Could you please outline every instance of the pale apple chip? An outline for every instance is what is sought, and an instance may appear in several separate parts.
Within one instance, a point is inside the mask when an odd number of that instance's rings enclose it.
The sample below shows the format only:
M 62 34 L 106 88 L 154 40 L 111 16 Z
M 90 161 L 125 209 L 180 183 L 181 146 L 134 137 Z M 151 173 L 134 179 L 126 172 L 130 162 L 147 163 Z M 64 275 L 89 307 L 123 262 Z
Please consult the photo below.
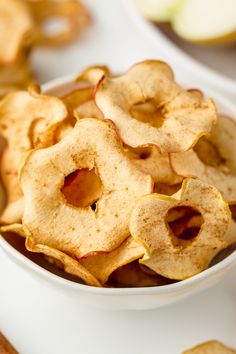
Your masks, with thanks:
M 15 179 L 9 180 L 9 184 L 7 186 L 7 190 L 9 190 L 8 199 L 6 204 L 5 202 L 5 207 L 2 212 L 0 216 L 0 224 L 4 225 L 13 224 L 21 222 L 23 214 L 24 208 L 24 198 L 23 198 L 21 190 L 17 184 L 16 186 L 16 190 L 12 189 L 13 184 L 17 183 L 17 178 Z
M 69 109 L 70 109 L 77 119 L 86 118 L 90 117 L 91 118 L 103 118 L 102 112 L 97 107 L 93 97 L 94 95 L 94 89 L 95 87 L 104 75 L 109 75 L 110 72 L 107 66 L 91 66 L 86 69 L 80 73 L 78 77 L 71 84 L 71 90 L 65 94 L 60 96 Z
M 228 246 L 226 236 L 231 220 L 231 216 L 230 211 L 221 194 L 216 188 L 208 184 L 197 179 L 186 179 L 183 183 L 181 192 L 170 197 L 162 195 L 153 194 L 142 197 L 136 205 L 132 213 L 130 223 L 130 231 L 135 240 L 142 243 L 146 250 L 146 254 L 140 262 L 163 276 L 172 279 L 181 280 L 192 276 L 206 269 L 213 258 L 218 252 Z M 171 210 L 182 206 L 189 207 L 197 212 L 203 218 L 203 222 L 197 235 L 189 235 L 183 239 L 174 234 L 168 221 L 168 215 Z
M 173 170 L 170 164 L 169 157 L 167 153 L 161 154 L 155 146 L 150 147 L 142 148 L 133 148 L 127 147 L 126 149 L 127 155 L 136 166 L 140 168 L 140 170 L 147 174 L 151 175 L 155 183 L 162 183 L 172 185 L 179 183 L 183 180 L 183 177 L 177 175 Z
M 97 85 L 104 76 L 111 76 L 111 73 L 108 67 L 104 65 L 98 65 L 96 66 L 91 66 L 82 71 L 76 79 L 76 82 L 85 82 L 93 87 Z
M 188 350 L 183 352 L 182 354 L 235 354 L 236 352 L 236 350 L 230 348 L 225 346 L 225 345 L 220 342 L 215 340 L 211 340 L 211 341 L 206 342 L 198 345 Z
M 78 0 L 27 0 L 30 10 L 34 20 L 34 44 L 36 45 L 40 44 L 54 46 L 62 45 L 75 39 L 80 31 L 90 22 L 90 16 L 85 6 Z
M 152 191 L 153 185 L 151 177 L 143 173 L 131 163 L 124 153 L 122 143 L 117 135 L 113 124 L 109 121 L 101 121 L 91 118 L 79 120 L 73 130 L 62 140 L 57 144 L 46 149 L 31 151 L 26 157 L 20 173 L 20 181 L 25 199 L 25 206 L 23 220 L 23 226 L 29 233 L 32 244 L 43 244 L 74 255 L 79 258 L 98 252 L 108 252 L 117 248 L 129 235 L 129 220 L 132 209 L 139 197 Z M 67 179 L 77 195 L 73 195 L 66 186 Z
M 79 119 L 90 117 L 93 118 L 100 119 L 100 120 L 104 118 L 104 116 L 97 106 L 94 100 L 95 99 L 92 99 L 88 101 L 83 103 L 75 109 L 74 114 L 78 120 Z
M 5 138 L 6 142 L 2 155 L 1 168 L 1 175 L 3 183 L 7 193 L 7 206 L 4 212 L 4 217 L 0 222 L 7 223 L 20 222 L 19 217 L 22 204 L 17 202 L 22 197 L 22 193 L 18 181 L 18 169 L 21 161 L 25 154 L 33 148 L 44 147 L 54 144 L 54 136 L 57 128 L 66 118 L 68 113 L 66 108 L 62 101 L 55 97 L 43 95 L 35 89 L 31 88 L 30 92 L 22 91 L 9 94 L 0 102 L 0 133 Z
M 112 273 L 110 277 L 109 282 L 112 286 L 119 287 L 146 287 L 166 285 L 172 282 L 170 280 L 159 275 L 154 272 L 152 274 L 147 271 L 144 271 L 142 266 L 136 261 L 127 264 L 119 268 Z
M 50 247 L 46 245 L 40 244 L 35 245 L 35 244 L 30 242 L 32 241 L 28 238 L 26 238 L 26 248 L 30 251 L 38 253 L 41 253 L 47 256 L 47 257 L 51 257 L 60 262 L 63 266 L 65 272 L 73 275 L 78 277 L 83 280 L 86 284 L 92 286 L 101 287 L 101 285 L 99 281 L 85 268 L 75 259 L 68 255 L 55 248 Z
M 67 108 L 71 110 L 72 114 L 73 112 L 73 111 L 78 109 L 81 105 L 87 102 L 92 100 L 93 94 L 93 89 L 91 86 L 87 87 L 86 86 L 84 87 L 82 86 L 81 88 L 77 88 L 77 89 L 71 92 L 62 98 L 63 102 L 66 104 Z M 90 117 L 90 114 L 89 116 L 86 117 Z
M 0 56 L 0 64 L 7 64 L 11 63 L 15 61 L 20 51 L 22 46 L 25 46 L 28 37 L 33 27 L 34 23 L 31 14 L 27 5 L 24 1 L 18 0 L 9 0 L 5 1 L 0 1 L 0 45 L 1 49 Z
M 80 263 L 104 285 L 107 281 L 109 277 L 116 269 L 137 259 L 143 257 L 145 251 L 143 247 L 139 244 L 130 236 L 117 248 L 111 252 L 101 254 L 93 255 L 83 259 L 80 259 Z
M 197 143 L 193 149 L 186 152 L 171 154 L 170 157 L 172 167 L 177 174 L 186 177 L 196 177 L 208 183 L 213 185 L 223 193 L 225 199 L 230 203 L 236 202 L 236 153 L 236 122 L 232 119 L 228 117 L 220 115 L 217 123 L 213 128 L 210 136 L 201 138 Z
M 159 61 L 152 60 L 139 63 L 135 65 L 123 76 L 112 78 L 105 76 L 98 85 L 95 95 L 95 100 L 99 108 L 107 119 L 111 119 L 115 124 L 123 141 L 129 146 L 136 147 L 151 144 L 157 146 L 161 153 L 185 151 L 191 148 L 197 141 L 202 136 L 209 133 L 216 120 L 216 111 L 214 103 L 210 100 L 204 101 L 200 96 L 185 90 L 175 82 L 171 68 L 166 63 Z

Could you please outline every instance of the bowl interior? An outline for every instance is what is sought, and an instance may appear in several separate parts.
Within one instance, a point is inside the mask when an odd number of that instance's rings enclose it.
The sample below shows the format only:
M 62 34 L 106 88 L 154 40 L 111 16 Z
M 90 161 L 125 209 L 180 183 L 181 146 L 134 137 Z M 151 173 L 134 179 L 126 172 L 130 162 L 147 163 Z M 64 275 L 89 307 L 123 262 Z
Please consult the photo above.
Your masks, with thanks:
M 80 279 L 74 276 L 64 272 L 63 270 L 50 263 L 45 259 L 44 255 L 30 252 L 25 248 L 25 240 L 21 237 L 12 233 L 7 233 L 2 236 L 4 239 L 4 247 L 6 247 L 6 242 L 8 246 L 9 244 L 11 254 L 15 254 L 19 253 L 23 255 L 27 259 L 33 262 L 43 269 L 47 270 L 47 271 L 60 277 L 60 278 L 68 280 L 74 283 L 84 284 Z M 65 94 L 76 89 L 77 85 L 73 83 L 73 78 L 70 76 L 55 80 L 43 86 L 43 90 L 44 92 L 60 96 Z M 216 103 L 220 113 L 223 113 L 231 116 L 232 117 L 236 117 L 236 108 L 228 101 L 214 93 L 208 90 L 207 91 L 207 96 L 214 97 Z M 215 265 L 221 263 L 223 264 L 226 260 L 228 256 L 234 253 L 236 258 L 236 243 L 235 243 L 217 254 L 210 264 L 209 268 L 214 268 Z M 171 287 L 177 284 L 165 285 L 160 287 Z M 199 277 L 197 275 L 191 278 L 191 279 Z M 177 283 L 188 282 L 185 280 Z M 30 261 L 28 265 L 30 267 L 31 263 Z M 207 270 L 201 273 L 207 272 Z

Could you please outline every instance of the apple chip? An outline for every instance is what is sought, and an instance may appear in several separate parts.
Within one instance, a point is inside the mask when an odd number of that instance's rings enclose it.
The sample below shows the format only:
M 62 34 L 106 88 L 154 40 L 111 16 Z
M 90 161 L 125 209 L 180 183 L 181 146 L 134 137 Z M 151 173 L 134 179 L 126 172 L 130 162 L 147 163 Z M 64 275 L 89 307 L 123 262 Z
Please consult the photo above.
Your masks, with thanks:
M 79 32 L 87 25 L 90 20 L 89 14 L 85 6 L 78 0 L 27 0 L 30 10 L 34 20 L 34 44 L 53 45 L 61 45 L 71 41 L 76 38 Z
M 185 151 L 191 148 L 201 136 L 210 132 L 212 127 L 216 120 L 216 110 L 214 104 L 211 100 L 205 102 L 200 96 L 185 90 L 175 82 L 171 68 L 166 63 L 159 61 L 152 60 L 139 63 L 135 65 L 124 75 L 116 78 L 104 77 L 98 85 L 95 95 L 95 101 L 105 117 L 110 119 L 114 122 L 118 129 L 122 139 L 127 145 L 134 147 L 150 144 L 156 145 L 161 153 Z
M 8 64 L 13 62 L 17 57 L 24 42 L 24 46 L 31 31 L 33 26 L 33 20 L 30 13 L 29 9 L 27 5 L 24 1 L 16 0 L 9 0 L 5 1 L 0 1 L 0 45 L 1 49 L 0 56 L 0 64 Z
M 117 248 L 111 252 L 89 256 L 89 257 L 80 260 L 80 263 L 103 284 L 106 283 L 111 273 L 115 271 L 118 268 L 139 258 L 143 257 L 145 251 L 143 247 L 139 244 L 130 236 Z
M 14 91 L 21 90 L 28 87 L 33 81 L 32 75 L 29 66 L 29 61 L 27 56 L 25 53 L 21 53 L 16 59 L 15 61 L 6 65 L 0 65 L 0 97 L 4 96 L 10 92 Z
M 146 253 L 144 257 L 140 262 L 165 277 L 173 279 L 180 280 L 190 277 L 198 273 L 207 268 L 210 262 L 218 252 L 227 246 L 226 235 L 231 219 L 230 211 L 228 206 L 224 201 L 221 194 L 215 187 L 196 179 L 186 179 L 183 183 L 181 192 L 171 197 L 155 194 L 142 197 L 136 205 L 132 213 L 130 223 L 130 231 L 135 240 L 142 243 L 146 249 Z M 168 215 L 171 210 L 182 206 L 189 207 L 203 217 L 203 222 L 197 235 L 191 233 L 183 238 L 180 238 L 174 234 L 168 221 Z
M 94 89 L 97 84 L 103 76 L 109 74 L 109 69 L 105 66 L 91 66 L 81 72 L 79 76 L 71 83 L 71 87 L 70 91 L 65 94 L 60 96 L 69 109 L 70 109 L 77 119 L 85 118 L 89 117 L 92 118 L 103 118 L 102 112 L 97 107 L 93 97 Z
M 170 185 L 180 183 L 184 178 L 175 174 L 170 164 L 169 157 L 167 153 L 161 154 L 155 146 L 152 147 L 144 148 L 131 148 L 127 147 L 126 151 L 127 155 L 136 166 L 140 168 L 140 170 L 147 174 L 151 175 L 155 183 L 162 183 Z
M 73 130 L 60 143 L 48 148 L 30 152 L 25 159 L 20 175 L 20 181 L 25 199 L 25 207 L 23 219 L 23 226 L 28 232 L 32 244 L 43 244 L 74 255 L 79 258 L 98 252 L 108 252 L 117 248 L 129 235 L 129 218 L 133 207 L 139 197 L 152 191 L 153 185 L 151 177 L 143 173 L 132 164 L 124 154 L 122 144 L 112 123 L 89 118 L 78 121 Z M 68 184 L 75 190 L 76 195 L 68 191 Z
M 147 267 L 147 271 L 143 271 L 145 266 L 140 265 L 136 260 L 123 266 L 114 271 L 111 275 L 108 283 L 117 287 L 142 287 L 159 286 L 168 284 L 172 281 L 159 275 L 154 272 L 149 272 Z
M 214 340 L 200 344 L 195 347 L 183 352 L 182 354 L 235 354 L 236 352 L 236 350 L 230 348 L 225 346 L 225 345 L 218 341 Z
M 37 91 L 36 88 L 31 88 L 31 92 L 21 91 L 7 95 L 0 103 L 0 133 L 6 140 L 6 144 L 3 150 L 1 165 L 1 175 L 3 183 L 7 193 L 7 205 L 0 219 L 1 223 L 12 223 L 21 221 L 23 207 L 22 194 L 18 181 L 18 170 L 20 163 L 26 152 L 36 147 L 45 147 L 54 143 L 54 136 L 56 129 L 67 117 L 67 111 L 65 106 L 58 98 L 44 95 Z
M 217 123 L 214 127 L 209 137 L 202 137 L 197 143 L 192 150 L 186 152 L 171 154 L 171 164 L 175 172 L 179 175 L 186 177 L 196 177 L 208 183 L 213 185 L 223 193 L 225 199 L 230 203 L 236 202 L 236 157 L 235 153 L 236 149 L 236 124 L 234 120 L 228 117 L 220 115 Z
M 58 261 L 63 265 L 64 271 L 68 273 L 78 277 L 84 281 L 87 285 L 101 287 L 101 285 L 97 279 L 85 268 L 75 259 L 68 255 L 55 248 L 54 248 L 41 244 L 34 245 L 29 238 L 26 238 L 26 248 L 30 251 L 38 253 L 41 253 L 48 257 L 52 257 L 54 259 Z

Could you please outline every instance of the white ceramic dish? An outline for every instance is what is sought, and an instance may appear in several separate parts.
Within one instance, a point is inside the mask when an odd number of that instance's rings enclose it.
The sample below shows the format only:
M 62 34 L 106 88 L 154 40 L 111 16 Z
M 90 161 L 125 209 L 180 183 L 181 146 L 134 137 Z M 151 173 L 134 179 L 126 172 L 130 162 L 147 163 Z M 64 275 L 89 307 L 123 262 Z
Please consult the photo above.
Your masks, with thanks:
M 138 288 L 100 288 L 92 287 L 64 278 L 62 274 L 58 275 L 58 271 L 54 270 L 50 271 L 44 268 L 45 264 L 43 257 L 27 253 L 22 246 L 24 241 L 19 237 L 16 238 L 16 242 L 14 246 L 10 244 L 9 240 L 0 237 L 0 245 L 5 253 L 20 267 L 26 270 L 31 276 L 36 277 L 70 296 L 76 297 L 80 301 L 96 307 L 116 310 L 125 309 L 149 309 L 164 306 L 178 301 L 195 294 L 200 291 L 208 288 L 221 281 L 236 264 L 236 250 L 220 262 L 199 274 L 189 279 L 172 284 L 158 287 Z M 220 112 L 236 117 L 236 107 L 219 95 L 207 90 L 206 94 L 214 98 Z M 51 91 L 59 86 L 69 84 L 74 78 L 69 76 L 57 79 L 43 86 L 43 92 Z M 47 268 L 50 268 L 48 264 Z
M 160 31 L 155 24 L 145 19 L 135 5 L 133 0 L 122 0 L 125 7 L 132 21 L 138 26 L 157 49 L 157 56 L 158 54 L 158 49 L 164 52 L 170 62 L 172 61 L 178 67 L 187 71 L 207 85 L 214 89 L 231 96 L 232 98 L 236 98 L 236 59 L 236 49 L 209 48 L 191 45 L 186 42 L 182 41 L 176 36 L 168 31 Z

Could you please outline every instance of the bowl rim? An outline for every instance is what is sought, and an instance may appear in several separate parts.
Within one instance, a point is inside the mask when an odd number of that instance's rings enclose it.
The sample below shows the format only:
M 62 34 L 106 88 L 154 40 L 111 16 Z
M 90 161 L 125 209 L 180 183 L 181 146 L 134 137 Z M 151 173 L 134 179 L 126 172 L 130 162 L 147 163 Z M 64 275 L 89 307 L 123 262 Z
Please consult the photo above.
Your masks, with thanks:
M 209 278 L 213 276 L 224 269 L 230 268 L 236 265 L 236 250 L 224 259 L 215 265 L 187 279 L 179 281 L 175 283 L 160 286 L 146 287 L 109 288 L 89 286 L 89 285 L 77 283 L 59 276 L 47 270 L 34 262 L 25 256 L 8 243 L 0 233 L 0 247 L 7 253 L 18 260 L 22 264 L 51 281 L 59 285 L 68 287 L 73 290 L 80 290 L 84 292 L 91 293 L 98 295 L 120 296 L 135 295 L 143 295 L 152 294 L 159 295 L 168 294 L 181 289 L 184 287 L 190 287 L 195 285 L 207 278 Z M 63 85 L 75 80 L 77 74 L 70 74 L 57 78 L 46 83 L 41 86 L 42 92 L 48 93 L 46 92 L 58 86 Z M 227 99 L 223 98 L 221 94 L 213 92 L 211 89 L 206 88 L 206 96 L 212 96 L 224 106 L 236 113 L 236 106 Z
M 132 20 L 156 46 L 157 42 L 163 51 L 163 52 L 167 53 L 168 57 L 174 57 L 176 62 L 179 67 L 183 69 L 187 64 L 189 72 L 196 73 L 198 78 L 200 76 L 202 82 L 208 85 L 214 86 L 217 85 L 217 87 L 225 90 L 232 95 L 236 90 L 236 81 L 225 75 L 213 69 L 202 63 L 180 48 L 173 42 L 164 34 L 159 30 L 155 26 L 155 24 L 145 18 L 138 9 L 135 5 L 134 0 L 122 0 L 123 5 Z
M 120 296 L 135 295 L 143 295 L 152 294 L 159 295 L 168 294 L 180 290 L 184 287 L 190 287 L 195 285 L 204 280 L 213 276 L 224 269 L 232 267 L 236 264 L 236 251 L 235 251 L 223 260 L 209 268 L 187 279 L 174 283 L 160 286 L 146 287 L 109 288 L 101 287 L 96 287 L 84 284 L 81 284 L 61 277 L 45 269 L 22 254 L 6 241 L 2 235 L 0 235 L 0 246 L 5 252 L 9 254 L 32 271 L 37 273 L 51 282 L 64 287 L 68 287 L 72 290 L 81 291 L 98 295 Z

